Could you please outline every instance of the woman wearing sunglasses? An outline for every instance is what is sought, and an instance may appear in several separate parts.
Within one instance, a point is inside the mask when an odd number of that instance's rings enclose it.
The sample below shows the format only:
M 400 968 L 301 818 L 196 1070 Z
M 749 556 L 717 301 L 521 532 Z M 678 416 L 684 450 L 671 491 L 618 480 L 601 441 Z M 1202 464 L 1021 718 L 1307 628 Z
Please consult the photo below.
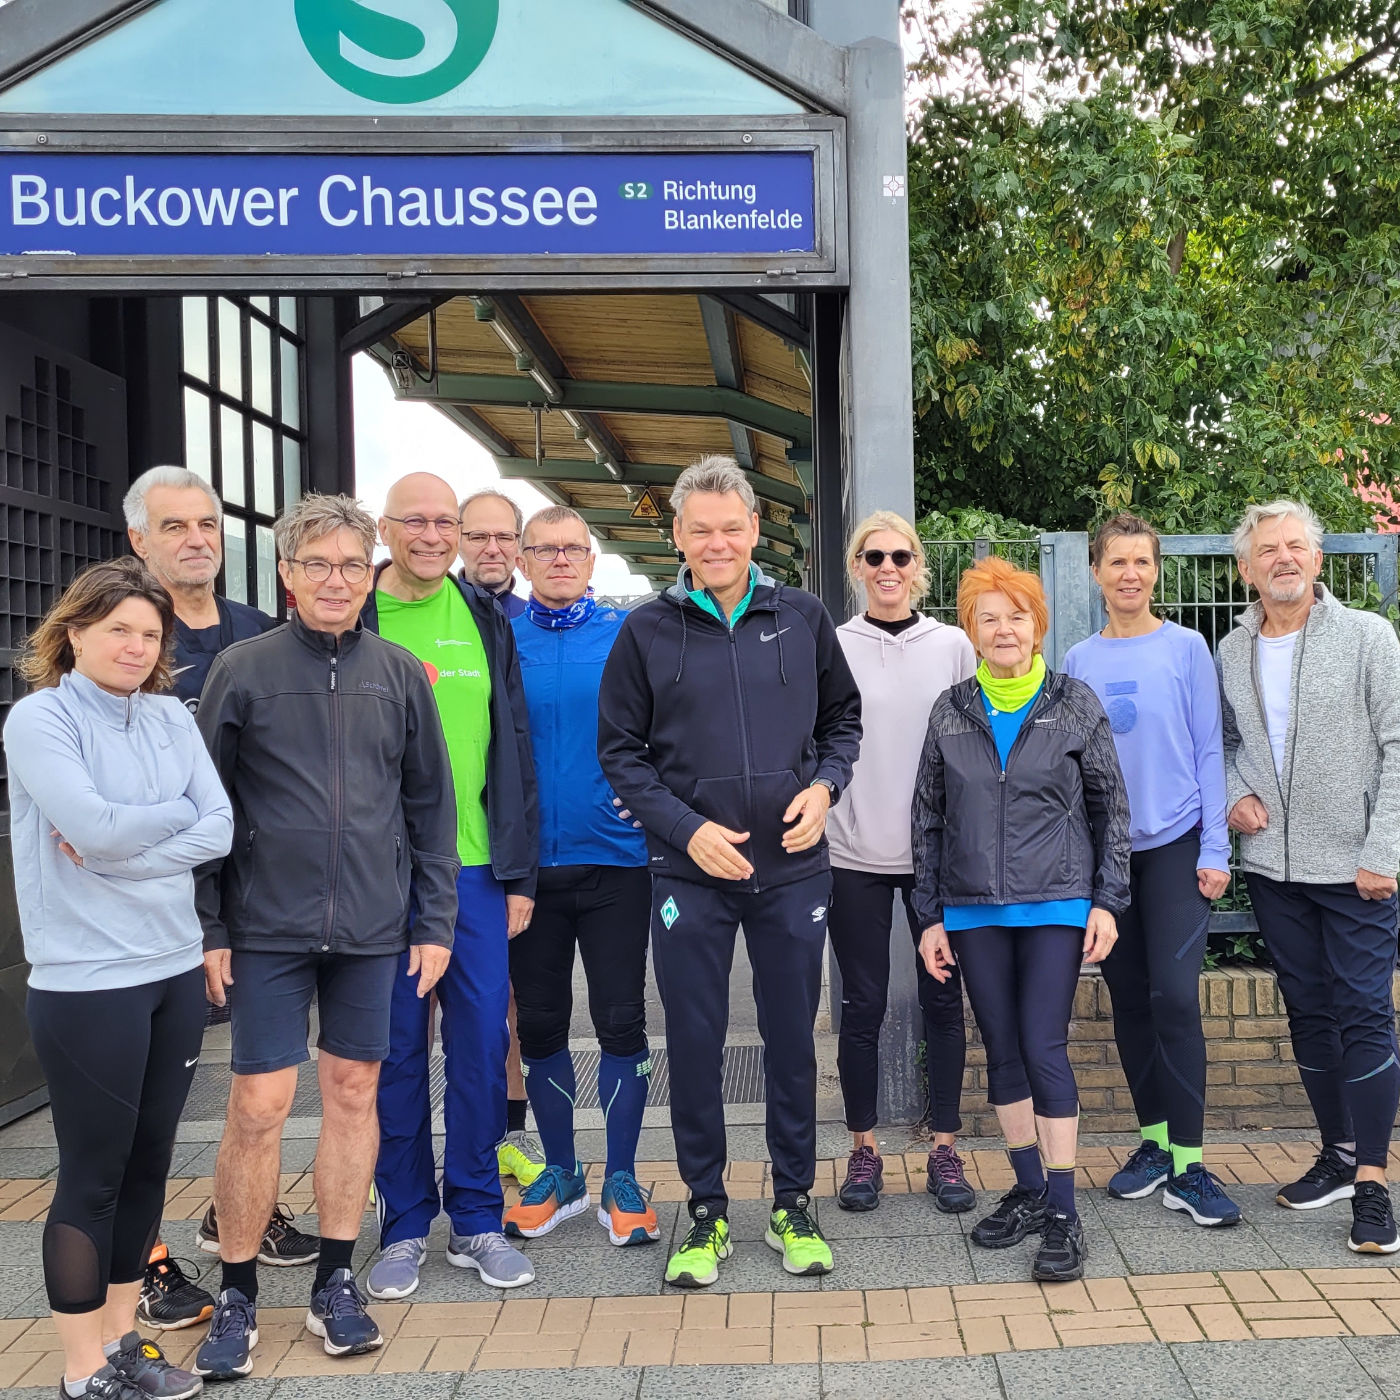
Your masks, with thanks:
M 929 1155 L 927 1187 L 940 1211 L 969 1211 L 976 1202 L 955 1147 L 965 1055 L 962 985 L 957 975 L 940 984 L 931 977 L 916 954 L 920 928 L 909 903 L 914 881 L 910 817 L 916 771 L 930 711 L 941 691 L 974 673 L 977 659 L 965 634 L 915 611 L 930 583 L 923 549 L 911 524 L 893 512 L 877 511 L 857 526 L 846 558 L 851 577 L 865 593 L 866 609 L 837 630 L 843 650 L 861 692 L 864 738 L 852 781 L 827 822 L 833 881 L 828 928 L 843 981 L 838 1068 L 853 1147 L 837 1203 L 849 1210 L 876 1209 L 882 1185 L 882 1162 L 876 1141 L 879 1032 L 885 1015 L 890 969 L 890 929 L 894 898 L 902 900 L 916 952 L 915 963 L 924 1026 L 933 1148 Z

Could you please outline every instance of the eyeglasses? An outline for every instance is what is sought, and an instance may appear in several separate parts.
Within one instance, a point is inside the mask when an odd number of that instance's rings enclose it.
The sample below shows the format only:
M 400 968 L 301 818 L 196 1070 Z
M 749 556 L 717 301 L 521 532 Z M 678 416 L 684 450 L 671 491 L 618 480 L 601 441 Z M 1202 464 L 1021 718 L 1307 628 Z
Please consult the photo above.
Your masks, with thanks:
M 485 547 L 488 543 L 493 541 L 503 550 L 512 549 L 516 546 L 520 537 L 516 532 L 491 532 L 473 531 L 465 534 L 465 540 L 478 548 Z
M 352 560 L 337 564 L 333 564 L 328 561 L 316 559 L 306 561 L 291 559 L 289 563 L 300 566 L 308 580 L 314 583 L 326 582 L 334 572 L 338 572 L 346 585 L 353 586 L 363 582 L 369 575 L 371 567 L 366 561 Z
M 417 515 L 399 518 L 385 515 L 385 519 L 401 524 L 408 535 L 417 536 L 423 534 L 430 525 L 434 526 L 440 534 L 456 534 L 461 530 L 459 519 L 445 516 L 431 519 Z
M 867 565 L 873 568 L 879 568 L 888 557 L 895 567 L 901 569 L 909 566 L 915 559 L 914 553 L 907 549 L 897 549 L 889 552 L 879 549 L 866 549 L 861 552 L 861 556 Z
M 524 552 L 529 554 L 539 562 L 552 563 L 561 553 L 570 562 L 581 562 L 589 558 L 592 552 L 590 546 L 579 544 L 570 544 L 562 546 L 543 544 L 524 547 Z

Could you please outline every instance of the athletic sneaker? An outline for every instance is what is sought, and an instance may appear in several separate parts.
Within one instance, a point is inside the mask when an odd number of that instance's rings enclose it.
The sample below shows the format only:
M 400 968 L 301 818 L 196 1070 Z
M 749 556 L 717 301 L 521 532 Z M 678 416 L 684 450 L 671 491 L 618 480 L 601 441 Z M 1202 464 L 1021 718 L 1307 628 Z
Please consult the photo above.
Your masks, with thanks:
M 144 1400 L 144 1393 L 124 1377 L 109 1362 L 88 1379 L 84 1393 L 85 1400 Z M 61 1378 L 57 1388 L 59 1400 L 69 1400 L 65 1383 Z
M 644 1190 L 630 1173 L 619 1170 L 606 1179 L 602 1188 L 600 1205 L 597 1214 L 598 1221 L 607 1228 L 611 1242 L 618 1246 L 642 1244 L 659 1240 L 660 1227 L 650 1203 L 650 1193 Z
M 368 1274 L 366 1288 L 370 1296 L 379 1300 L 393 1300 L 407 1297 L 415 1291 L 419 1284 L 419 1271 L 427 1255 L 427 1238 L 410 1238 L 398 1241 L 384 1248 Z
M 254 1367 L 251 1352 L 258 1342 L 256 1308 L 239 1289 L 229 1288 L 219 1294 L 206 1339 L 197 1351 L 192 1370 L 205 1379 L 229 1380 L 248 1375 Z
M 276 1267 L 289 1267 L 315 1263 L 319 1255 L 319 1239 L 294 1228 L 295 1217 L 285 1205 L 279 1204 L 274 1211 L 256 1256 L 260 1262 Z M 196 1232 L 196 1241 L 200 1249 L 211 1254 L 219 1254 L 219 1239 L 215 1207 L 212 1200 Z
M 1122 1168 L 1112 1176 L 1107 1188 L 1109 1195 L 1118 1199 L 1127 1200 L 1145 1198 L 1169 1181 L 1173 1164 L 1171 1153 L 1152 1142 L 1144 1141 L 1131 1154 Z
M 1168 1209 L 1187 1212 L 1199 1226 L 1231 1226 L 1240 1222 L 1241 1210 L 1226 1194 L 1219 1179 L 1198 1162 L 1190 1165 L 1184 1173 L 1171 1175 L 1164 1192 L 1162 1203 Z
M 1356 1183 L 1352 1200 L 1353 1222 L 1348 1241 L 1349 1248 L 1355 1252 L 1390 1254 L 1400 1250 L 1400 1234 L 1398 1234 L 1388 1186 L 1383 1183 L 1364 1181 Z
M 937 1146 L 928 1156 L 926 1189 L 935 1199 L 936 1208 L 945 1213 L 962 1213 L 972 1209 L 976 1202 L 976 1193 L 967 1181 L 963 1161 L 952 1146 Z
M 846 1176 L 837 1194 L 837 1201 L 840 1208 L 851 1211 L 872 1211 L 878 1207 L 883 1184 L 883 1159 L 873 1148 L 863 1145 L 854 1149 L 850 1155 Z
M 165 1357 L 160 1347 L 133 1330 L 122 1337 L 117 1352 L 109 1358 L 116 1371 L 150 1400 L 189 1400 L 203 1389 L 203 1381 L 198 1375 L 172 1365 Z
M 145 1272 L 136 1314 L 143 1324 L 161 1330 L 178 1329 L 195 1325 L 211 1316 L 214 1309 L 214 1297 L 187 1277 L 181 1263 L 170 1256 L 164 1242 L 155 1246 Z
M 483 1282 L 493 1287 L 507 1289 L 527 1285 L 535 1280 L 534 1268 L 527 1256 L 508 1242 L 501 1232 L 487 1232 L 471 1236 L 459 1235 L 452 1229 L 446 1254 L 447 1262 L 454 1267 L 475 1269 Z
M 497 1146 L 498 1173 L 502 1177 L 513 1177 L 521 1189 L 530 1186 L 545 1169 L 546 1161 L 543 1151 L 538 1141 L 523 1131 L 508 1133 Z
M 1322 1207 L 1337 1200 L 1352 1198 L 1355 1187 L 1355 1164 L 1346 1164 L 1334 1146 L 1325 1145 L 1312 1166 L 1296 1181 L 1282 1187 L 1276 1195 L 1276 1200 L 1279 1205 L 1294 1209 L 1310 1209 Z
M 675 1286 L 695 1288 L 709 1286 L 718 1280 L 718 1261 L 728 1259 L 733 1252 L 728 1221 L 722 1217 L 711 1219 L 695 1219 L 679 1247 L 668 1263 L 664 1281 Z
M 1034 1260 L 1032 1271 L 1033 1280 L 1041 1282 L 1067 1282 L 1083 1278 L 1083 1262 L 1088 1253 L 1081 1220 L 1078 1215 L 1070 1216 L 1061 1211 L 1049 1211 L 1043 1231 L 1043 1238 Z
M 379 1329 L 367 1311 L 367 1302 L 351 1270 L 346 1267 L 334 1271 L 325 1285 L 313 1294 L 305 1322 L 305 1328 L 315 1336 L 322 1338 L 325 1352 L 332 1356 L 364 1354 L 383 1345 L 383 1339 Z
M 972 1242 L 984 1248 L 998 1249 L 1013 1246 L 1029 1235 L 1041 1233 L 1049 1217 L 1049 1209 L 1046 1195 L 1016 1183 L 1001 1200 L 991 1213 L 976 1224 L 971 1232 Z
M 503 1219 L 505 1234 L 533 1238 L 545 1235 L 565 1220 L 581 1213 L 589 1207 L 590 1201 L 581 1164 L 577 1164 L 573 1172 L 554 1166 L 548 1166 L 522 1194 L 520 1201 L 505 1212 Z
M 776 1207 L 771 1214 L 765 1238 L 767 1244 L 782 1254 L 784 1271 L 794 1275 L 821 1275 L 833 1271 L 833 1261 L 830 1248 L 808 1210 L 806 1197 L 798 1197 L 799 1204 L 789 1207 Z

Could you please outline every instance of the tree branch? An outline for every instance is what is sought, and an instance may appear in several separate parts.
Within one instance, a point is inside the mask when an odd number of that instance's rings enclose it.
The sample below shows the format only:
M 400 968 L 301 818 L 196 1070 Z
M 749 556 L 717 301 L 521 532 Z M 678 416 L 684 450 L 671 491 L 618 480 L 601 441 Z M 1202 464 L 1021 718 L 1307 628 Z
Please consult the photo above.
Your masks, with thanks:
M 1400 35 L 1393 34 L 1334 73 L 1296 90 L 1294 94 L 1295 99 L 1301 101 L 1317 95 L 1337 83 L 1345 81 L 1358 71 L 1376 59 L 1396 49 L 1400 44 Z

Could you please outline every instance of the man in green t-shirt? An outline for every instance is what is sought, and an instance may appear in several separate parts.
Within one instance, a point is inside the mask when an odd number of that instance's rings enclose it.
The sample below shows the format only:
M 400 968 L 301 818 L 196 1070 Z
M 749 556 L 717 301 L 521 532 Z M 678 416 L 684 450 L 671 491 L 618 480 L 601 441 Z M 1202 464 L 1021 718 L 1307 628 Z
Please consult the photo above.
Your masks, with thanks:
M 462 865 L 453 956 L 437 988 L 445 1062 L 445 1142 L 440 1193 L 433 1149 L 429 1082 L 430 1008 L 406 976 L 398 978 L 391 1014 L 390 1053 L 381 1070 L 379 1101 L 381 1142 L 375 1182 L 379 1205 L 382 1253 L 367 1279 L 372 1297 L 403 1298 L 416 1289 L 431 1226 L 444 1209 L 452 1222 L 446 1259 L 455 1266 L 475 1269 L 489 1285 L 508 1289 L 533 1281 L 533 1266 L 500 1230 L 504 1204 L 495 1148 L 505 1133 L 508 978 L 508 939 L 528 925 L 533 905 L 538 843 L 537 801 L 519 664 L 509 623 L 486 591 L 449 576 L 457 555 L 458 511 L 453 487 L 435 475 L 415 472 L 392 485 L 378 527 L 390 554 L 362 615 L 363 624 L 413 653 L 427 671 L 445 734 L 457 807 L 457 844 Z

